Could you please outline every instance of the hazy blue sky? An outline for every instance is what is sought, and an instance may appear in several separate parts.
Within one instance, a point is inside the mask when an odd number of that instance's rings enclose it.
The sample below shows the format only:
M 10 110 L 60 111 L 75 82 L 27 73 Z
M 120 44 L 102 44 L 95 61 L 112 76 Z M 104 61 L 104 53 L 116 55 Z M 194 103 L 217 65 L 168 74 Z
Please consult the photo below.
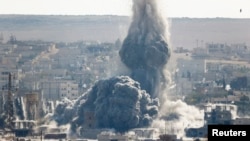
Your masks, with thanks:
M 131 15 L 132 0 L 0 0 L 0 14 L 33 14 L 66 15 L 101 15 L 105 14 L 120 15 Z M 161 4 L 163 10 L 161 11 L 170 17 L 220 17 L 243 18 L 250 18 L 250 0 L 163 0 Z M 240 13 L 240 8 L 242 10 Z

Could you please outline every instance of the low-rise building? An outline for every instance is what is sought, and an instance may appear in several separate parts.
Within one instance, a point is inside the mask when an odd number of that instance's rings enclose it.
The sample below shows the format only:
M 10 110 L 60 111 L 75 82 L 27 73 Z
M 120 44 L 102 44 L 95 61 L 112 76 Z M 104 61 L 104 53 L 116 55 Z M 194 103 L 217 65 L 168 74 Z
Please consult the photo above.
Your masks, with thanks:
M 234 125 L 250 125 L 250 118 L 243 118 L 237 117 L 239 118 L 236 118 L 233 122 Z
M 97 136 L 98 141 L 135 141 L 137 140 L 137 136 L 136 138 L 135 134 L 118 134 L 107 132 L 102 132 L 102 133 L 98 135 L 98 138 Z

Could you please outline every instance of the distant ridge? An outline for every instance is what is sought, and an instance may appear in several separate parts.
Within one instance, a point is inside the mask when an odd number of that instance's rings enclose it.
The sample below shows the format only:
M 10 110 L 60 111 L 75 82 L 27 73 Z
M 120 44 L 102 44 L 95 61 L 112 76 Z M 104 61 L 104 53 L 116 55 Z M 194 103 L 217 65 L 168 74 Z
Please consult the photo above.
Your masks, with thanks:
M 126 16 L 104 15 L 17 15 L 0 15 L 0 33 L 4 34 L 4 39 L 7 40 L 10 35 L 14 34 L 18 40 L 46 40 L 60 42 L 58 41 L 70 42 L 82 40 L 96 40 L 104 42 L 113 42 L 118 38 L 122 39 L 126 36 L 130 21 L 130 17 Z M 245 43 L 250 45 L 250 19 L 221 18 L 191 18 L 186 17 L 182 18 L 169 18 L 171 39 L 172 46 L 181 46 L 187 48 L 192 48 L 196 46 L 196 40 L 204 41 L 202 43 L 209 42 L 236 43 Z

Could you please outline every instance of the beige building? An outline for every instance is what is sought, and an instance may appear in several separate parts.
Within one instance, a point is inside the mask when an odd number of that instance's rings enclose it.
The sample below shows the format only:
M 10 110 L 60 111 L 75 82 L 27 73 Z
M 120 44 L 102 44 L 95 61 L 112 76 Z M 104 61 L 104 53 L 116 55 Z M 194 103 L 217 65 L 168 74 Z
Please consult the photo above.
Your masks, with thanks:
M 44 96 L 43 94 L 44 99 L 51 100 L 53 101 L 60 100 L 65 97 L 72 100 L 78 98 L 79 94 L 78 89 L 78 85 L 75 81 L 69 80 L 63 80 L 59 79 L 57 80 L 50 80 L 42 81 L 41 84 L 41 88 L 43 91 Z
M 102 132 L 102 133 L 98 135 L 97 139 L 99 140 L 97 141 L 135 141 L 137 140 L 137 136 L 136 138 L 135 134 L 125 134 L 121 135 L 123 134 L 118 134 L 107 132 Z
M 60 88 L 60 96 L 61 98 L 65 97 L 72 100 L 75 99 L 77 99 L 79 95 L 78 92 L 78 84 L 74 82 L 70 81 L 66 81 L 61 83 L 60 82 L 59 88 L 60 86 L 59 90 Z

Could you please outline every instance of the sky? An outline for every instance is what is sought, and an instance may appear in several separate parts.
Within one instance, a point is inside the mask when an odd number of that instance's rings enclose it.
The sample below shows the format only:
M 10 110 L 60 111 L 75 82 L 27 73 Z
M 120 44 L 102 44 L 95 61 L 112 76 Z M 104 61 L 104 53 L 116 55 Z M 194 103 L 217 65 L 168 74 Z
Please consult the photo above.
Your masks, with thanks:
M 0 14 L 21 14 L 44 15 L 121 15 L 130 16 L 132 13 L 131 9 L 132 7 L 132 0 L 0 0 Z M 162 0 L 161 7 L 162 12 L 169 17 L 186 17 L 211 18 L 216 17 L 239 18 L 250 18 L 250 0 Z

